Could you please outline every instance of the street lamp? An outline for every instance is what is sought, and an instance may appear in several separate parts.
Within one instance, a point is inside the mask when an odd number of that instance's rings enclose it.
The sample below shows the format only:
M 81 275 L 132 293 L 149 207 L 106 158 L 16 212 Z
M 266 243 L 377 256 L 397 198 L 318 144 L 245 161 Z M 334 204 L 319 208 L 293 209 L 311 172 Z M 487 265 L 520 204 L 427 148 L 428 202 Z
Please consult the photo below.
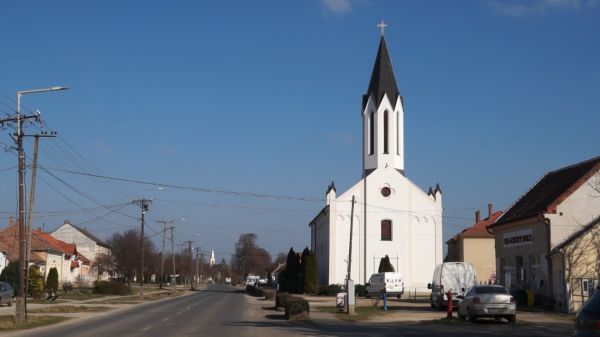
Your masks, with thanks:
M 23 149 L 23 120 L 38 116 L 23 116 L 21 113 L 21 96 L 28 94 L 39 93 L 51 91 L 59 91 L 69 89 L 65 87 L 56 86 L 48 88 L 38 89 L 17 91 L 16 96 L 17 100 L 16 113 L 16 120 L 17 124 L 16 133 L 16 140 L 18 152 L 18 177 L 19 181 L 18 202 L 19 250 L 19 260 L 20 264 L 19 273 L 19 295 L 16 302 L 15 321 L 21 322 L 27 319 L 26 312 L 26 303 L 27 281 L 26 281 L 28 266 L 25 265 L 26 257 L 26 239 L 24 215 L 25 209 L 25 196 L 24 185 L 25 163 Z

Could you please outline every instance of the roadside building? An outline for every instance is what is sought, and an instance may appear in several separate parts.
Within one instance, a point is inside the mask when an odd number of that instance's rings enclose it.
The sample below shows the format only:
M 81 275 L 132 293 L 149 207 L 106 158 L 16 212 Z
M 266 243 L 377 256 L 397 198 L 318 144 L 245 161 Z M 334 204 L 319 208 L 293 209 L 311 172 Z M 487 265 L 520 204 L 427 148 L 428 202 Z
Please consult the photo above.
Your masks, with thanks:
M 39 230 L 33 229 L 31 232 L 31 244 L 29 254 L 29 265 L 37 265 L 45 279 L 51 268 L 57 268 L 58 278 L 60 283 L 69 282 L 73 283 L 78 282 L 88 284 L 92 281 L 91 268 L 89 259 L 77 252 L 76 246 L 56 239 L 48 234 Z M 8 226 L 0 230 L 0 248 L 5 250 L 6 261 L 14 261 L 19 259 L 18 226 L 11 217 Z
M 75 225 L 66 220 L 60 227 L 50 233 L 50 235 L 59 240 L 69 243 L 75 244 L 79 253 L 91 261 L 95 278 L 108 279 L 108 270 L 110 270 L 110 263 L 111 251 L 109 245 L 86 229 Z M 99 270 L 101 275 L 97 275 Z
M 564 303 L 564 309 L 568 312 L 576 312 L 588 299 L 592 294 L 595 288 L 599 284 L 600 274 L 600 218 L 597 218 L 574 233 L 561 243 L 554 247 L 550 253 L 553 270 L 562 271 L 556 278 L 556 282 L 554 287 L 557 291 L 556 297 L 560 303 Z
M 447 251 L 446 262 L 470 262 L 474 267 L 477 277 L 478 282 L 483 283 L 493 283 L 496 281 L 495 256 L 495 239 L 494 235 L 488 227 L 496 221 L 503 213 L 502 211 L 493 212 L 493 204 L 488 204 L 488 217 L 484 219 L 480 219 L 480 210 L 476 212 L 474 225 L 460 232 L 447 241 Z
M 572 306 L 569 302 L 570 297 L 565 286 L 565 279 L 571 277 L 565 273 L 564 267 L 559 258 L 550 262 L 550 255 L 555 249 L 559 252 L 563 243 L 600 215 L 600 156 L 547 173 L 490 227 L 495 232 L 496 268 L 500 282 L 512 291 L 524 290 L 535 294 L 535 301 L 539 304 L 553 306 L 562 311 L 569 311 Z M 573 261 L 572 270 L 578 270 L 585 259 Z

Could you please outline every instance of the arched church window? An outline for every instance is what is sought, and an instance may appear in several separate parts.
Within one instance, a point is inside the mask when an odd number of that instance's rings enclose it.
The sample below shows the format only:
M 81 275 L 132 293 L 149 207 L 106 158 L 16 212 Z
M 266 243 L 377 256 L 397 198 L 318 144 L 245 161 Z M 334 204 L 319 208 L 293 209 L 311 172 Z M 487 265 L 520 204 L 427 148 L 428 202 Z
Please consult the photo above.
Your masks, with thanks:
M 371 111 L 369 117 L 369 155 L 372 155 L 374 152 L 374 113 L 375 112 Z
M 383 120 L 383 152 L 384 154 L 388 154 L 389 145 L 388 136 L 389 135 L 388 128 L 389 130 L 388 123 L 388 114 L 389 116 L 387 109 L 384 113 Z
M 399 110 L 396 115 L 396 124 L 397 128 L 396 132 L 397 140 L 396 144 L 397 148 L 397 155 L 400 155 L 400 121 Z
M 381 241 L 392 241 L 392 221 L 388 219 L 385 219 L 381 221 Z

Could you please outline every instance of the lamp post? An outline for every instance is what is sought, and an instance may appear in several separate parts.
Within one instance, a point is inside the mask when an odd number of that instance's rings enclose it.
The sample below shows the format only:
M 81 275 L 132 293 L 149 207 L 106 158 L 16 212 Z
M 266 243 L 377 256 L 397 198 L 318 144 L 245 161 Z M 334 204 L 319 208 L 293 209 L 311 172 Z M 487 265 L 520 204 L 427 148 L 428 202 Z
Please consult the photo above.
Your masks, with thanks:
M 18 215 L 19 237 L 19 294 L 16 300 L 15 317 L 15 321 L 22 322 L 27 319 L 26 308 L 27 282 L 26 278 L 28 266 L 26 266 L 26 252 L 29 247 L 26 248 L 25 214 L 25 196 L 24 185 L 25 163 L 23 148 L 23 139 L 24 135 L 23 128 L 23 120 L 31 118 L 38 118 L 40 115 L 30 116 L 23 116 L 21 113 L 21 96 L 28 94 L 39 93 L 51 91 L 59 91 L 69 89 L 65 87 L 56 86 L 48 88 L 18 91 L 16 97 L 17 101 L 16 112 L 16 121 L 17 125 L 16 129 L 15 140 L 17 144 L 18 156 L 18 179 L 19 183 L 18 196 Z

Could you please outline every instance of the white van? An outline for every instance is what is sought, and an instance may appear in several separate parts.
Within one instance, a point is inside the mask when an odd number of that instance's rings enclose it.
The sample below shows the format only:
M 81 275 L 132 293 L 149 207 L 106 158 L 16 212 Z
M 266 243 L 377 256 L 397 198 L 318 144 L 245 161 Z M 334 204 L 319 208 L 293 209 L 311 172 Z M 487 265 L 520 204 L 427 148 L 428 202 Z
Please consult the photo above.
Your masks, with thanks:
M 404 291 L 403 283 L 402 278 L 400 273 L 394 272 L 386 272 L 380 273 L 372 274 L 370 278 L 368 283 L 366 283 L 366 291 L 365 295 L 368 299 L 372 296 L 378 296 L 384 289 L 387 295 L 397 296 L 399 298 L 401 297 Z
M 428 289 L 432 290 L 430 299 L 431 307 L 442 309 L 447 307 L 447 292 L 451 290 L 453 294 L 452 301 L 454 306 L 458 306 L 458 295 L 464 295 L 465 290 L 476 284 L 476 273 L 471 263 L 467 262 L 446 262 L 436 266 L 434 271 L 432 283 L 428 284 Z

